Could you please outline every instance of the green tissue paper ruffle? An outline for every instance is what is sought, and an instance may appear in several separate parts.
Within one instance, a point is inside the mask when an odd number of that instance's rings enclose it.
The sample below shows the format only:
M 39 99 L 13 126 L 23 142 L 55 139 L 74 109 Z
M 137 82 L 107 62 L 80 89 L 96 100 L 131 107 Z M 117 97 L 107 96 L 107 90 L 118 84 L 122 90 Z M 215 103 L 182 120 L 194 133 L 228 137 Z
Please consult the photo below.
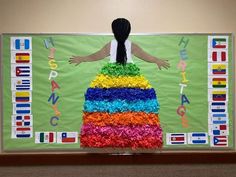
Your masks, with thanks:
M 132 63 L 124 65 L 118 64 L 109 63 L 107 64 L 102 68 L 100 73 L 105 75 L 114 76 L 139 76 L 140 74 L 140 69 L 134 64 L 130 64 Z

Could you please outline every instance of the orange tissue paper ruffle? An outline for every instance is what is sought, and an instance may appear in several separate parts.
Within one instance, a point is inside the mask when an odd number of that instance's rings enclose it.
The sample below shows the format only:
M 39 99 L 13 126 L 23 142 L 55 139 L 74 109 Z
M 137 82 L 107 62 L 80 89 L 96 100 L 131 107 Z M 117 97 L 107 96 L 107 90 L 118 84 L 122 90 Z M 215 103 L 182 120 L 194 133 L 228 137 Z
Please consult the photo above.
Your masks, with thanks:
M 153 113 L 137 112 L 132 112 L 114 113 L 110 114 L 106 112 L 94 112 L 88 113 L 90 112 L 84 112 L 83 117 L 83 123 L 86 124 L 91 123 L 97 126 L 116 125 L 158 125 L 160 124 L 158 114 Z

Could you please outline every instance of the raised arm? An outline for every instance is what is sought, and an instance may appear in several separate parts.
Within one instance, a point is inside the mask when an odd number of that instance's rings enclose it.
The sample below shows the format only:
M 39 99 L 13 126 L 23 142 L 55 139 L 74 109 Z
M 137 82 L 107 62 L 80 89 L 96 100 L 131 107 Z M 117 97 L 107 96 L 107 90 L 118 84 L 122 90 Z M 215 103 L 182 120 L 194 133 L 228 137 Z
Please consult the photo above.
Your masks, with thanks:
M 131 50 L 132 54 L 141 59 L 148 62 L 152 63 L 156 63 L 159 69 L 161 70 L 161 67 L 163 67 L 167 69 L 170 67 L 170 63 L 169 65 L 168 60 L 163 60 L 153 56 L 144 51 L 143 49 L 136 44 L 134 43 L 132 43 Z
M 72 64 L 76 64 L 76 66 L 80 64 L 82 62 L 88 62 L 97 61 L 103 59 L 108 56 L 110 55 L 110 47 L 111 43 L 110 42 L 106 44 L 103 48 L 96 52 L 90 55 L 86 56 L 73 56 L 69 59 L 69 63 Z

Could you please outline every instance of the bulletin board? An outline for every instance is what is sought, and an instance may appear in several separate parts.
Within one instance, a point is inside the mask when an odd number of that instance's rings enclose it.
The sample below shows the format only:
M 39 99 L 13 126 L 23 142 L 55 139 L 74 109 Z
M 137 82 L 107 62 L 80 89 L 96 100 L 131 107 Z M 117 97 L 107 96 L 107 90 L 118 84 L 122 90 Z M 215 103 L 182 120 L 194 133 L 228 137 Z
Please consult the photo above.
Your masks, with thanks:
M 162 150 L 230 150 L 234 149 L 234 77 L 233 34 L 131 34 L 129 40 L 138 45 L 146 52 L 161 59 L 167 59 L 171 68 L 159 70 L 156 64 L 146 62 L 132 55 L 134 65 L 119 66 L 109 63 L 109 57 L 93 62 L 83 62 L 77 66 L 68 63 L 70 56 L 85 56 L 96 52 L 113 39 L 112 34 L 2 34 L 1 39 L 2 48 L 1 48 L 2 118 L 2 141 L 3 151 L 9 152 L 14 151 L 53 151 L 57 150 L 93 152 L 110 150 L 112 152 L 123 150 L 130 152 L 140 151 L 145 152 L 158 152 Z M 117 78 L 129 77 L 131 83 L 125 85 Z M 110 97 L 111 95 L 119 97 L 118 101 Z M 125 117 L 123 112 L 128 112 Z M 112 93 L 108 92 L 111 87 Z

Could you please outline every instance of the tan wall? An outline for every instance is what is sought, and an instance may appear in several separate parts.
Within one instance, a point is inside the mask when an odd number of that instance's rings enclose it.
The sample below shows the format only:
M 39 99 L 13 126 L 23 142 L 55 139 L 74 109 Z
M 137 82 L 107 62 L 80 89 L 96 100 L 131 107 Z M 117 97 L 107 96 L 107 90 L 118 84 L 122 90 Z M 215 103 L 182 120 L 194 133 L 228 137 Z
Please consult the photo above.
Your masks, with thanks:
M 131 32 L 232 32 L 236 33 L 236 0 L 0 0 L 0 33 L 3 32 L 111 32 L 110 28 L 110 24 L 113 19 L 119 17 L 123 17 L 128 18 L 131 22 L 133 27 Z
M 0 33 L 19 32 L 85 32 L 106 33 L 111 32 L 110 25 L 114 18 L 125 17 L 131 21 L 133 33 L 154 32 L 232 32 L 236 34 L 236 0 L 0 0 Z

